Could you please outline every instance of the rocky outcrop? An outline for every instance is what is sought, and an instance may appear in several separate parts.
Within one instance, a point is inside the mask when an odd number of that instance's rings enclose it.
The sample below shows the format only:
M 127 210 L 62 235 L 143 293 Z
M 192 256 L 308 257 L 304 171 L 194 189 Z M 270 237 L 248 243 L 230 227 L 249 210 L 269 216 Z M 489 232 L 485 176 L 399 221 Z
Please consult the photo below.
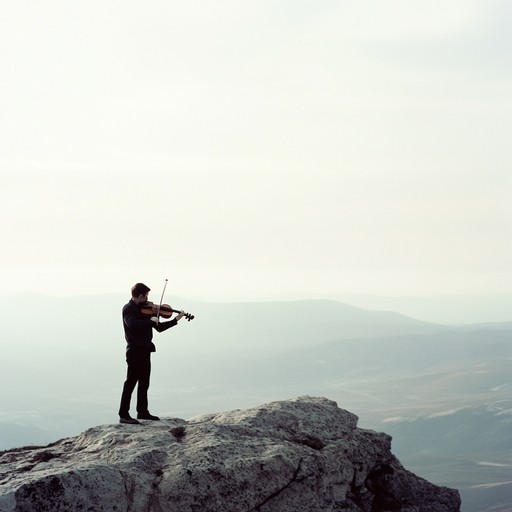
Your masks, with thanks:
M 405 470 L 391 452 L 391 437 L 385 434 L 357 428 L 357 417 L 324 398 L 302 397 L 294 400 L 275 402 L 250 409 L 207 415 L 188 420 L 170 419 L 138 425 L 107 425 L 93 428 L 74 438 L 65 439 L 47 446 L 15 449 L 0 454 L 0 512 L 66 512 L 77 511 L 100 512 L 333 512 L 337 511 L 370 512 L 458 512 L 460 507 L 458 491 L 433 485 Z

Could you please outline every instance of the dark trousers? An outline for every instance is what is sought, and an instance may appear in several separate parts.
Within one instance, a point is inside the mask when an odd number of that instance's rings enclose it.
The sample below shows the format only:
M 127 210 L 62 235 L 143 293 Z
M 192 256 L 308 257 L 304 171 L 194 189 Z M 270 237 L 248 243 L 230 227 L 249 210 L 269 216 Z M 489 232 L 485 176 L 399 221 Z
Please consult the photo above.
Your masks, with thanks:
M 135 387 L 138 382 L 137 393 L 137 414 L 148 414 L 148 399 L 147 394 L 150 383 L 151 363 L 150 358 L 151 354 L 149 350 L 143 349 L 137 349 L 131 348 L 127 350 L 126 358 L 127 364 L 127 377 L 124 383 L 119 412 L 119 416 L 124 417 L 129 416 L 131 397 Z

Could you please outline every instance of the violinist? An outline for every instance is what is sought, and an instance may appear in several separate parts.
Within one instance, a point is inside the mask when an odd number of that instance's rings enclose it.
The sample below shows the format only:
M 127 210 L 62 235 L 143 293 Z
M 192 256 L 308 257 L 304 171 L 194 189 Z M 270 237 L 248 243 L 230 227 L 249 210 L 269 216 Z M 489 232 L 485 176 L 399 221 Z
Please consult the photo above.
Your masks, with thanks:
M 123 324 L 127 346 L 126 354 L 127 368 L 127 377 L 124 383 L 119 411 L 120 423 L 139 424 L 138 420 L 131 417 L 129 412 L 132 393 L 137 384 L 137 418 L 145 420 L 160 420 L 157 416 L 150 414 L 148 407 L 148 391 L 150 383 L 151 363 L 151 355 L 156 349 L 152 341 L 154 328 L 159 333 L 177 325 L 178 321 L 186 315 L 183 311 L 179 312 L 175 318 L 165 322 L 160 322 L 158 317 L 159 311 L 154 309 L 148 316 L 147 309 L 144 305 L 154 305 L 148 302 L 149 287 L 142 283 L 136 283 L 131 290 L 131 299 L 123 308 L 122 312 Z

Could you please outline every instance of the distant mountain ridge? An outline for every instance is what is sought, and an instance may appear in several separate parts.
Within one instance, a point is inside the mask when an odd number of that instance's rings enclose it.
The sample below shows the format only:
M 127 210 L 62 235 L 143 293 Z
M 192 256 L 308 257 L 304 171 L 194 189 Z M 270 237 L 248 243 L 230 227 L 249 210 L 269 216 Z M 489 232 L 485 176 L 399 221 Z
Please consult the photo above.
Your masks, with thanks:
M 404 314 L 411 317 L 448 325 L 459 325 L 492 322 L 510 322 L 512 318 L 512 293 L 476 293 L 463 295 L 450 294 L 422 296 L 400 296 L 392 297 L 357 294 L 340 294 L 336 299 L 366 309 L 373 309 L 399 311 Z
M 384 336 L 436 332 L 447 328 L 444 326 L 416 320 L 395 312 L 366 310 L 335 301 L 323 300 L 307 300 L 282 302 L 206 303 L 170 297 L 164 300 L 176 309 L 185 309 L 197 318 L 184 328 L 180 328 L 180 340 L 185 347 L 190 346 L 193 351 L 198 350 L 218 353 L 223 351 L 256 353 L 261 349 L 275 353 L 289 349 L 343 338 Z M 29 338 L 38 339 L 43 324 L 49 342 L 58 345 L 67 343 L 58 341 L 68 332 L 78 342 L 83 340 L 90 345 L 98 339 L 98 332 L 111 339 L 124 339 L 120 317 L 122 307 L 130 298 L 126 296 L 118 295 L 62 297 L 49 297 L 37 294 L 26 294 L 18 298 L 0 298 L 0 306 L 9 322 L 0 323 L 0 329 L 9 339 Z M 30 311 L 31 323 L 26 323 L 26 311 Z M 79 317 L 81 328 L 76 329 Z M 25 325 L 21 333 L 18 325 Z

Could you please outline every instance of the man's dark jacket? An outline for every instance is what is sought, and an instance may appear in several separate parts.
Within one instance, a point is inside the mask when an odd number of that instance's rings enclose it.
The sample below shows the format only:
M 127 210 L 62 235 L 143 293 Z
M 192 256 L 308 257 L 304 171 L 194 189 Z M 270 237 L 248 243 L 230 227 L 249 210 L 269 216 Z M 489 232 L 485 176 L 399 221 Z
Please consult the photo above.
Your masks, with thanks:
M 175 319 L 162 323 L 158 323 L 158 325 L 147 316 L 141 313 L 141 306 L 137 305 L 132 299 L 124 306 L 122 311 L 123 323 L 127 345 L 127 349 L 135 348 L 142 349 L 146 349 L 150 352 L 155 352 L 156 348 L 152 341 L 153 335 L 153 328 L 160 332 L 164 331 L 174 326 L 178 323 Z

